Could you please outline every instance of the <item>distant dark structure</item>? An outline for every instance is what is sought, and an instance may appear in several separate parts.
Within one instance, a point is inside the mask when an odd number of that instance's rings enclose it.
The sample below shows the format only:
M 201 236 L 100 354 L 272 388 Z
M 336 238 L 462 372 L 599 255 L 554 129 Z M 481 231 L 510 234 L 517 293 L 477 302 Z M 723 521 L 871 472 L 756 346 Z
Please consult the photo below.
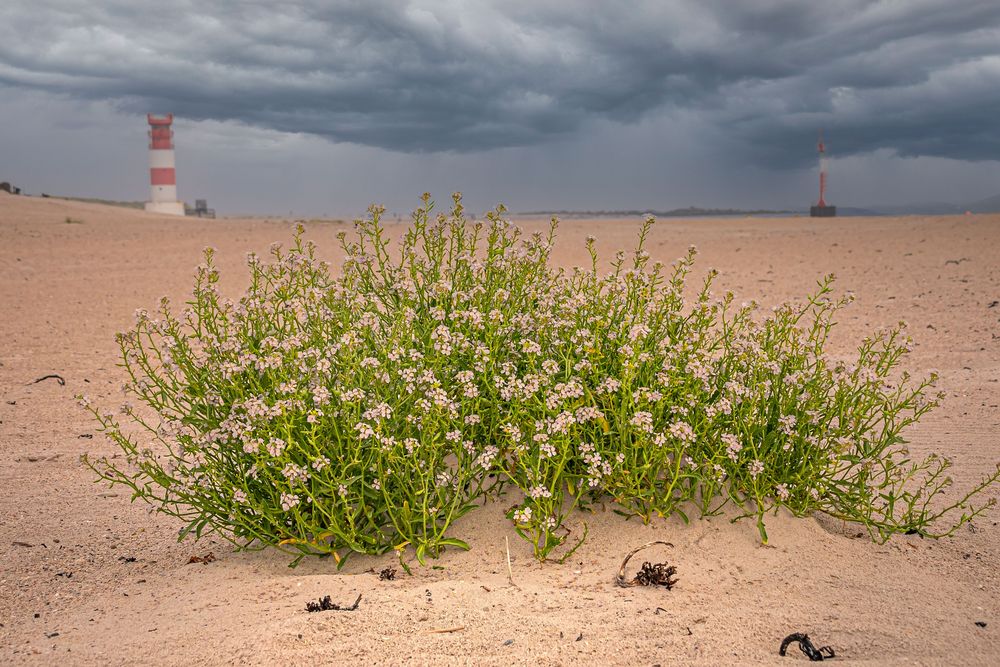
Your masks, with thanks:
M 189 208 L 185 207 L 185 215 L 190 216 L 215 219 L 216 215 L 215 210 L 208 208 L 206 199 L 195 199 L 195 208 Z
M 836 206 L 828 205 L 825 201 L 825 194 L 827 175 L 827 163 L 825 153 L 825 146 L 823 141 L 822 130 L 820 133 L 818 147 L 820 170 L 820 184 L 819 199 L 816 205 L 810 206 L 810 217 L 836 217 Z
M 0 190 L 14 195 L 18 195 L 21 193 L 21 189 L 12 185 L 11 183 L 7 182 L 0 182 Z

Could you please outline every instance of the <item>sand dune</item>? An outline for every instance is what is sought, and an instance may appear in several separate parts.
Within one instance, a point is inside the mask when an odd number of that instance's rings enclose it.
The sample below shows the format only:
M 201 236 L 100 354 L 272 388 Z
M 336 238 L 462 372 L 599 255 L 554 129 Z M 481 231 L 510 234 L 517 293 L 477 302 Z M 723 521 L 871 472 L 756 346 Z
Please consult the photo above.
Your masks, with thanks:
M 223 290 L 233 294 L 243 286 L 245 252 L 290 239 L 291 221 L 175 219 L 94 204 L 0 195 L 0 661 L 4 664 L 400 664 L 735 664 L 804 662 L 804 656 L 777 658 L 778 643 L 790 632 L 807 632 L 849 664 L 995 664 L 1000 648 L 1000 510 L 944 542 L 899 537 L 880 547 L 829 520 L 778 517 L 768 524 L 773 548 L 760 547 L 753 523 L 730 524 L 724 517 L 684 525 L 674 520 L 643 526 L 607 511 L 576 517 L 591 529 L 584 545 L 567 564 L 537 564 L 495 505 L 467 516 L 456 530 L 474 547 L 387 582 L 369 571 L 393 564 L 394 556 L 352 559 L 340 574 L 329 561 L 311 560 L 289 570 L 287 556 L 274 552 L 236 554 L 220 540 L 176 543 L 177 523 L 130 504 L 126 493 L 97 486 L 78 458 L 81 453 L 113 454 L 71 397 L 83 392 L 111 407 L 120 402 L 114 333 L 129 326 L 135 308 L 153 306 L 163 294 L 182 301 L 204 245 L 218 247 Z M 908 365 L 913 372 L 940 371 L 947 401 L 911 434 L 915 454 L 935 451 L 955 458 L 955 482 L 967 486 L 1000 461 L 1000 215 L 914 218 L 663 220 L 651 234 L 653 259 L 674 260 L 692 243 L 703 250 L 695 274 L 717 267 L 720 286 L 768 305 L 805 293 L 823 273 L 837 272 L 839 288 L 858 295 L 835 333 L 835 351 L 846 352 L 868 331 L 906 319 L 917 343 Z M 676 564 L 680 582 L 672 591 L 616 588 L 612 579 L 625 552 L 652 539 L 668 539 L 675 547 L 648 553 Z M 584 261 L 583 237 L 594 233 L 603 252 L 631 245 L 640 221 L 574 220 L 562 224 L 555 259 L 566 265 Z M 305 602 L 325 595 L 349 604 L 361 593 L 358 611 L 306 614 Z M 337 259 L 335 235 L 345 225 L 316 223 L 307 231 L 330 259 Z M 510 539 L 515 588 L 507 584 L 504 536 Z M 217 558 L 210 564 L 187 564 L 189 557 L 210 552 Z M 31 382 L 54 372 L 67 382 Z

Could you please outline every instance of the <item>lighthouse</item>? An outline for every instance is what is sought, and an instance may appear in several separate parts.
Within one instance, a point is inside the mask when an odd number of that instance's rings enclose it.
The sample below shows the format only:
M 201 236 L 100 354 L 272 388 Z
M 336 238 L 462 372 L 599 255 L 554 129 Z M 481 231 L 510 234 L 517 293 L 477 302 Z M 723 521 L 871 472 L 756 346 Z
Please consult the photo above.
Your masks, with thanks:
M 150 127 L 149 133 L 150 141 L 149 145 L 150 177 L 151 192 L 150 201 L 145 204 L 145 210 L 150 212 L 175 215 L 185 215 L 184 202 L 178 201 L 177 194 L 172 125 L 173 119 L 172 113 L 160 118 L 148 113 L 147 120 Z

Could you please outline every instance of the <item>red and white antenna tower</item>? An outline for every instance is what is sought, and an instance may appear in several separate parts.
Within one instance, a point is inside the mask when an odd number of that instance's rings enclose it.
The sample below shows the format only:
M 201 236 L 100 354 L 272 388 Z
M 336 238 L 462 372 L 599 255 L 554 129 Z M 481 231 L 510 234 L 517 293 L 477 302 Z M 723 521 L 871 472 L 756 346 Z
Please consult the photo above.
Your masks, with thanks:
M 818 207 L 826 207 L 825 197 L 827 170 L 827 162 L 822 130 L 820 130 L 818 143 L 819 165 L 820 170 L 819 175 L 820 183 Z
M 827 205 L 825 198 L 827 175 L 827 162 L 825 146 L 823 139 L 823 131 L 820 130 L 818 143 L 819 165 L 819 199 L 816 205 L 811 207 L 810 214 L 813 217 L 836 217 L 836 207 Z
M 177 195 L 173 134 L 171 127 L 173 119 L 172 113 L 159 118 L 149 113 L 146 117 L 150 127 L 149 134 L 151 199 L 145 205 L 145 210 L 152 212 L 176 215 L 185 215 L 185 208 L 183 202 L 178 201 Z

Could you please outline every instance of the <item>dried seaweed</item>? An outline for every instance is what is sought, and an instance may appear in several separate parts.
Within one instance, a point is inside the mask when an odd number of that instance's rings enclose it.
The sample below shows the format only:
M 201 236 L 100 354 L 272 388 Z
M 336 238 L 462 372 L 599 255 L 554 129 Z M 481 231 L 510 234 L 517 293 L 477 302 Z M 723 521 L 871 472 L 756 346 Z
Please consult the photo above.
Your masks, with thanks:
M 378 573 L 378 577 L 380 581 L 391 581 L 395 579 L 397 573 L 396 569 L 390 567 L 386 567 Z
M 801 651 L 807 656 L 810 661 L 821 661 L 835 657 L 834 650 L 829 646 L 825 646 L 818 648 L 812 643 L 807 634 L 803 633 L 794 633 L 787 636 L 782 642 L 779 649 L 779 656 L 785 656 L 789 645 L 794 642 L 797 642 Z
M 28 384 L 37 384 L 48 379 L 56 379 L 59 385 L 64 386 L 66 383 L 64 379 L 60 375 L 56 374 L 49 374 L 38 378 Z
M 642 564 L 639 571 L 632 580 L 635 585 L 648 586 L 663 586 L 669 590 L 677 583 L 677 579 L 673 578 L 676 573 L 676 567 L 667 565 L 666 563 L 657 563 L 653 564 L 647 561 Z
M 331 601 L 331 597 L 327 595 L 315 602 L 306 602 L 306 612 L 339 611 L 354 611 L 357 609 L 361 599 L 360 593 L 354 603 L 350 606 L 345 607 Z
M 187 562 L 187 564 L 193 564 L 198 563 L 207 564 L 215 561 L 216 559 L 213 552 L 209 552 L 203 556 L 191 556 Z
M 616 578 L 616 584 L 621 587 L 644 586 L 662 586 L 669 590 L 677 583 L 677 579 L 673 578 L 676 573 L 676 567 L 663 563 L 656 563 L 644 562 L 639 571 L 630 581 L 625 578 L 626 567 L 631 558 L 640 551 L 654 545 L 664 545 L 674 547 L 671 543 L 663 541 L 653 541 L 640 546 L 634 549 L 624 558 Z

